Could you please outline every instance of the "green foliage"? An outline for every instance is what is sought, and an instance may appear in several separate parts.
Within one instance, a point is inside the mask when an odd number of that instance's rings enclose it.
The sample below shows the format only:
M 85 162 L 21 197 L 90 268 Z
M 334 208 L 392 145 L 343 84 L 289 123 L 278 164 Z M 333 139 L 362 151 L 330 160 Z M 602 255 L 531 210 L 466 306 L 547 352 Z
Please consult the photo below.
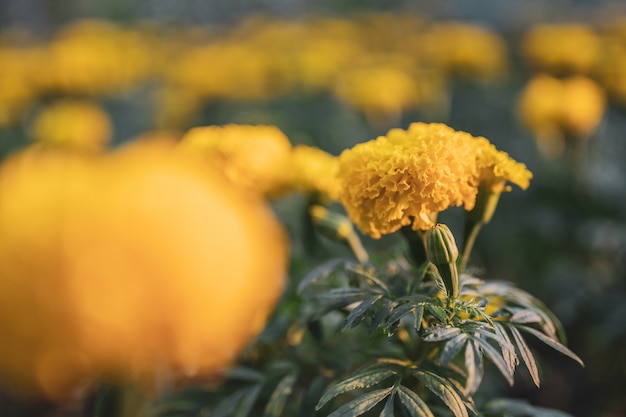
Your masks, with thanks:
M 542 343 L 582 364 L 581 360 L 562 343 L 560 324 L 543 304 L 529 294 L 506 282 L 486 281 L 466 273 L 459 276 L 459 298 L 449 298 L 441 287 L 439 271 L 428 263 L 415 267 L 400 255 L 395 255 L 391 260 L 377 264 L 363 264 L 347 259 L 333 259 L 315 268 L 303 277 L 282 303 L 291 306 L 288 313 L 279 310 L 265 332 L 219 388 L 198 402 L 197 414 L 172 414 L 168 411 L 158 415 L 202 415 L 224 417 L 326 416 L 330 417 L 389 416 L 428 417 L 447 415 L 458 417 L 481 416 L 564 416 L 560 413 L 509 400 L 493 400 L 480 405 L 480 385 L 489 371 L 485 363 L 491 363 L 509 385 L 513 385 L 516 371 L 521 364 L 538 388 L 541 378 L 537 359 L 526 337 Z

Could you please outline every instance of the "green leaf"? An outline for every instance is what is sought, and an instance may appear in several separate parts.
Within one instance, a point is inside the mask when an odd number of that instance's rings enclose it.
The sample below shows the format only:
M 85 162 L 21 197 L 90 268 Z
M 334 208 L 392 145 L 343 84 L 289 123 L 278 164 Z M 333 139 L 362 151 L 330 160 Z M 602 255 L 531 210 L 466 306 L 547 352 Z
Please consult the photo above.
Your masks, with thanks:
M 526 343 L 518 329 L 513 326 L 510 326 L 509 329 L 512 335 L 516 345 L 524 363 L 530 374 L 535 385 L 539 388 L 540 386 L 540 378 L 538 368 L 534 356 Z
M 447 320 L 447 315 L 446 310 L 442 307 L 438 305 L 432 304 L 426 304 L 426 307 L 430 313 L 434 315 L 438 320 L 442 322 L 446 322 Z
M 327 402 L 339 395 L 357 389 L 369 388 L 392 376 L 397 375 L 397 371 L 386 368 L 377 367 L 359 373 L 335 385 L 323 394 L 315 408 L 318 410 L 322 408 Z
M 467 372 L 465 392 L 472 394 L 477 391 L 482 381 L 484 375 L 483 358 L 476 341 L 473 341 L 467 345 L 465 352 L 465 364 Z
M 263 416 L 266 417 L 279 417 L 282 413 L 285 407 L 287 400 L 293 391 L 293 387 L 297 379 L 297 375 L 295 372 L 288 374 L 279 381 L 271 395 L 265 408 Z
M 446 343 L 443 348 L 440 356 L 440 360 L 443 365 L 447 365 L 462 349 L 465 345 L 468 338 L 466 334 L 460 333 L 455 336 Z
M 582 366 L 584 366 L 584 362 L 574 353 L 569 349 L 556 340 L 537 330 L 526 326 L 515 326 L 523 331 L 530 333 L 536 337 L 541 341 L 559 352 L 573 359 L 577 362 Z
M 515 348 L 508 334 L 502 324 L 496 322 L 494 325 L 495 332 L 504 343 L 500 343 L 501 350 L 504 358 L 508 366 L 512 373 L 514 373 L 516 367 L 519 362 L 515 350 Z
M 460 334 L 461 330 L 457 327 L 454 327 L 449 325 L 438 325 L 429 327 L 423 330 L 423 338 L 425 341 L 432 342 L 442 341 L 450 339 Z
M 408 302 L 401 304 L 395 306 L 392 310 L 386 321 L 386 326 L 391 326 L 398 323 L 403 317 L 411 313 L 416 307 L 415 303 Z
M 431 411 L 425 402 L 413 391 L 409 389 L 404 386 L 400 386 L 398 390 L 398 396 L 401 402 L 407 410 L 411 417 L 434 417 Z
M 481 415 L 489 416 L 494 415 L 500 416 L 504 414 L 505 415 L 535 417 L 572 417 L 570 414 L 556 410 L 533 406 L 522 400 L 506 399 L 497 399 L 491 401 L 484 406 Z
M 423 371 L 418 369 L 410 372 L 417 378 L 431 391 L 443 401 L 453 413 L 457 417 L 469 417 L 467 408 L 464 401 L 459 395 L 454 387 L 450 382 L 436 374 L 428 371 Z
M 211 413 L 211 417 L 244 417 L 248 415 L 260 393 L 263 386 L 262 384 L 257 384 L 249 388 L 239 390 L 229 396 L 219 403 Z
M 522 324 L 537 323 L 541 323 L 543 320 L 541 315 L 534 310 L 524 309 L 515 309 L 511 308 L 509 309 L 515 313 L 510 317 L 509 321 L 513 323 Z
M 366 393 L 351 401 L 345 404 L 333 412 L 327 417 L 354 417 L 359 416 L 370 410 L 385 398 L 394 390 L 394 386 L 377 390 Z
M 368 327 L 368 332 L 371 334 L 380 326 L 384 323 L 391 312 L 393 307 L 393 303 L 384 297 L 382 301 L 382 306 L 376 310 L 369 326 Z M 393 333 L 387 328 L 387 331 L 391 334 Z
M 419 304 L 416 308 L 414 315 L 414 327 L 416 331 L 419 331 L 421 327 L 424 310 L 424 306 Z
M 472 339 L 477 342 L 481 349 L 481 350 L 500 371 L 510 385 L 512 386 L 514 382 L 513 373 L 514 370 L 512 370 L 500 351 L 496 350 L 488 341 L 479 337 L 477 337 Z
M 297 288 L 297 293 L 300 294 L 309 286 L 313 283 L 321 279 L 329 276 L 341 266 L 347 265 L 350 261 L 344 259 L 336 258 L 330 260 L 315 268 L 306 274 L 300 281 Z
M 265 375 L 257 370 L 250 368 L 240 367 L 236 367 L 228 370 L 227 375 L 229 379 L 234 379 L 252 382 L 263 382 L 265 379 Z
M 353 276 L 363 279 L 370 284 L 374 284 L 384 291 L 385 293 L 389 294 L 389 289 L 386 284 L 376 277 L 360 269 L 358 266 L 354 267 L 350 266 L 346 266 L 346 272 L 350 273 Z
M 346 317 L 343 324 L 342 329 L 343 330 L 357 326 L 364 318 L 364 316 L 369 308 L 373 306 L 383 295 L 377 295 L 372 297 L 367 298 L 361 302 L 358 306 L 351 310 L 349 314 Z
M 379 417 L 394 417 L 394 398 L 395 396 L 393 391 L 388 398 L 382 411 Z

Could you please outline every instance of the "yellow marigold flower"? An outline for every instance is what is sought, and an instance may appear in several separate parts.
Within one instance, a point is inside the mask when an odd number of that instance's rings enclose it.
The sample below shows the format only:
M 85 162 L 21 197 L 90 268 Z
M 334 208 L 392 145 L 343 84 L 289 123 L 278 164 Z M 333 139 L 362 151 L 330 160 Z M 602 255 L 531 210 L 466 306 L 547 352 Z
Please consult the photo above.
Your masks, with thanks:
M 285 173 L 289 163 L 290 153 L 292 149 L 290 141 L 277 127 L 260 125 L 232 125 L 196 127 L 190 130 L 183 136 L 179 145 L 181 151 L 197 155 L 208 160 L 211 165 L 218 167 L 231 182 L 247 190 L 270 196 L 278 195 L 285 190 L 288 185 Z
M 31 135 L 34 141 L 44 145 L 87 151 L 95 151 L 102 150 L 110 141 L 112 133 L 112 124 L 106 112 L 94 102 L 89 101 L 65 99 L 55 102 L 45 108 L 33 119 Z
M 389 124 L 388 120 L 394 122 L 399 119 L 403 111 L 417 106 L 420 97 L 418 84 L 409 71 L 398 66 L 379 64 L 372 66 L 358 67 L 346 70 L 338 77 L 333 90 L 336 95 L 350 105 L 364 112 L 368 119 L 372 124 L 380 126 Z
M 164 369 L 178 377 L 217 374 L 233 361 L 252 337 L 258 334 L 282 290 L 286 261 L 286 249 L 283 231 L 269 209 L 260 200 L 241 194 L 213 171 L 176 157 L 169 148 L 134 146 L 113 153 L 88 157 L 74 153 L 30 150 L 9 158 L 0 169 L 0 381 L 24 394 L 42 393 L 59 399 L 76 387 L 95 378 L 136 379 L 144 383 Z
M 424 35 L 418 47 L 422 55 L 448 74 L 482 78 L 488 80 L 496 79 L 502 76 L 508 68 L 506 41 L 496 33 L 480 26 L 459 22 L 444 22 L 432 26 Z
M 296 190 L 305 193 L 318 193 L 333 200 L 337 200 L 339 192 L 339 181 L 337 176 L 339 168 L 339 159 L 318 148 L 304 145 L 299 145 L 293 148 L 291 159 L 291 167 L 287 174 L 291 176 L 291 185 Z
M 590 136 L 595 130 L 603 117 L 606 105 L 605 93 L 599 85 L 590 79 L 582 76 L 574 76 L 563 79 L 558 79 L 547 75 L 541 74 L 530 80 L 521 93 L 517 109 L 520 120 L 528 129 L 534 133 L 541 151 L 550 157 L 557 157 L 562 153 L 565 147 L 564 136 L 568 135 L 578 138 L 584 138 Z
M 463 206 L 468 211 L 474 208 L 479 187 L 500 192 L 508 180 L 525 189 L 532 175 L 523 164 L 517 163 L 504 152 L 499 151 L 484 138 L 474 137 L 468 133 L 455 130 L 441 123 L 412 123 L 407 130 L 392 129 L 386 135 L 344 151 L 339 157 L 340 199 L 348 214 L 360 229 L 375 238 L 398 230 L 404 226 L 411 225 L 414 230 L 425 230 L 435 226 L 431 216 L 453 206 Z
M 479 137 L 475 139 L 475 145 L 477 148 L 477 162 L 479 170 L 479 184 L 493 192 L 501 192 L 506 189 L 506 185 L 509 181 L 524 190 L 529 187 L 532 174 L 527 168 L 525 164 L 516 161 L 505 152 L 499 150 L 485 138 Z
M 535 69 L 559 74 L 564 73 L 587 73 L 595 67 L 601 55 L 601 41 L 597 33 L 588 25 L 581 23 L 569 23 L 567 24 L 539 24 L 531 28 L 524 36 L 522 40 L 522 54 L 529 63 Z
M 339 174 L 341 184 L 340 199 L 348 214 L 360 229 L 375 238 L 398 230 L 403 226 L 412 225 L 413 229 L 428 229 L 434 225 L 429 216 L 453 206 L 474 207 L 477 182 L 479 172 L 475 160 L 476 149 L 471 134 L 456 131 L 443 124 L 412 123 L 408 130 L 394 129 L 374 140 L 357 145 L 341 154 Z

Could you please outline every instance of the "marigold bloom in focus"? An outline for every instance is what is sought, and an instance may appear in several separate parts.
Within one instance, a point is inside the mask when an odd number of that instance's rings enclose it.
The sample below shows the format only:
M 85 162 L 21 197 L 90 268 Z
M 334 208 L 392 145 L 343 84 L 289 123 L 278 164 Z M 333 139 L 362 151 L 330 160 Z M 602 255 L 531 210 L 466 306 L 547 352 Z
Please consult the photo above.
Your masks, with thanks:
M 106 112 L 94 102 L 79 100 L 65 99 L 53 103 L 42 110 L 33 121 L 31 134 L 34 141 L 44 145 L 84 151 L 99 151 L 106 147 L 112 136 L 112 124 Z
M 170 147 L 162 151 L 144 145 L 94 157 L 58 152 L 30 150 L 9 159 L 0 168 L 0 356 L 0 381 L 12 389 L 31 395 L 39 391 L 59 399 L 78 385 L 97 377 L 150 380 L 163 369 L 179 377 L 221 373 L 262 328 L 283 287 L 286 259 L 284 236 L 275 218 L 259 199 L 243 195 L 206 167 L 195 166 L 188 160 L 175 159 Z
M 190 130 L 182 137 L 179 147 L 182 152 L 197 155 L 219 169 L 234 184 L 250 191 L 268 196 L 272 196 L 282 193 L 288 186 L 284 171 L 288 167 L 290 155 L 292 149 L 290 141 L 277 127 L 260 125 L 232 125 L 197 127 Z
M 296 190 L 305 193 L 318 193 L 333 200 L 337 200 L 339 191 L 339 181 L 337 175 L 339 168 L 339 159 L 318 148 L 304 145 L 297 145 L 292 151 L 290 168 L 287 174 L 291 176 L 291 186 Z
M 474 207 L 479 186 L 483 183 L 492 186 L 497 183 L 511 181 L 523 187 L 527 187 L 530 174 L 522 164 L 517 165 L 506 153 L 497 150 L 484 138 L 477 138 L 467 133 L 454 130 L 443 124 L 412 123 L 407 130 L 393 129 L 385 136 L 358 145 L 341 153 L 339 176 L 341 182 L 340 199 L 348 214 L 361 230 L 375 238 L 398 230 L 402 227 L 411 225 L 414 230 L 431 228 L 434 224 L 431 216 L 453 206 L 464 206 L 467 211 Z

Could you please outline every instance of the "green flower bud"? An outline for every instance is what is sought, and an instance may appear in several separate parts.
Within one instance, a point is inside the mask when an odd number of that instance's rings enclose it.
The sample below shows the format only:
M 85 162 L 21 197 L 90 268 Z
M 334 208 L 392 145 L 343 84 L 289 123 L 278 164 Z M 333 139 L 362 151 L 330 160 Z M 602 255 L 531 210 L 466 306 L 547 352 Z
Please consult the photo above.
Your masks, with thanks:
M 453 298 L 458 297 L 459 290 L 458 285 L 458 274 L 456 262 L 459 256 L 459 252 L 454 237 L 448 227 L 444 224 L 436 224 L 434 227 L 426 232 L 426 244 L 427 256 L 430 262 L 436 266 L 442 278 L 448 297 Z

